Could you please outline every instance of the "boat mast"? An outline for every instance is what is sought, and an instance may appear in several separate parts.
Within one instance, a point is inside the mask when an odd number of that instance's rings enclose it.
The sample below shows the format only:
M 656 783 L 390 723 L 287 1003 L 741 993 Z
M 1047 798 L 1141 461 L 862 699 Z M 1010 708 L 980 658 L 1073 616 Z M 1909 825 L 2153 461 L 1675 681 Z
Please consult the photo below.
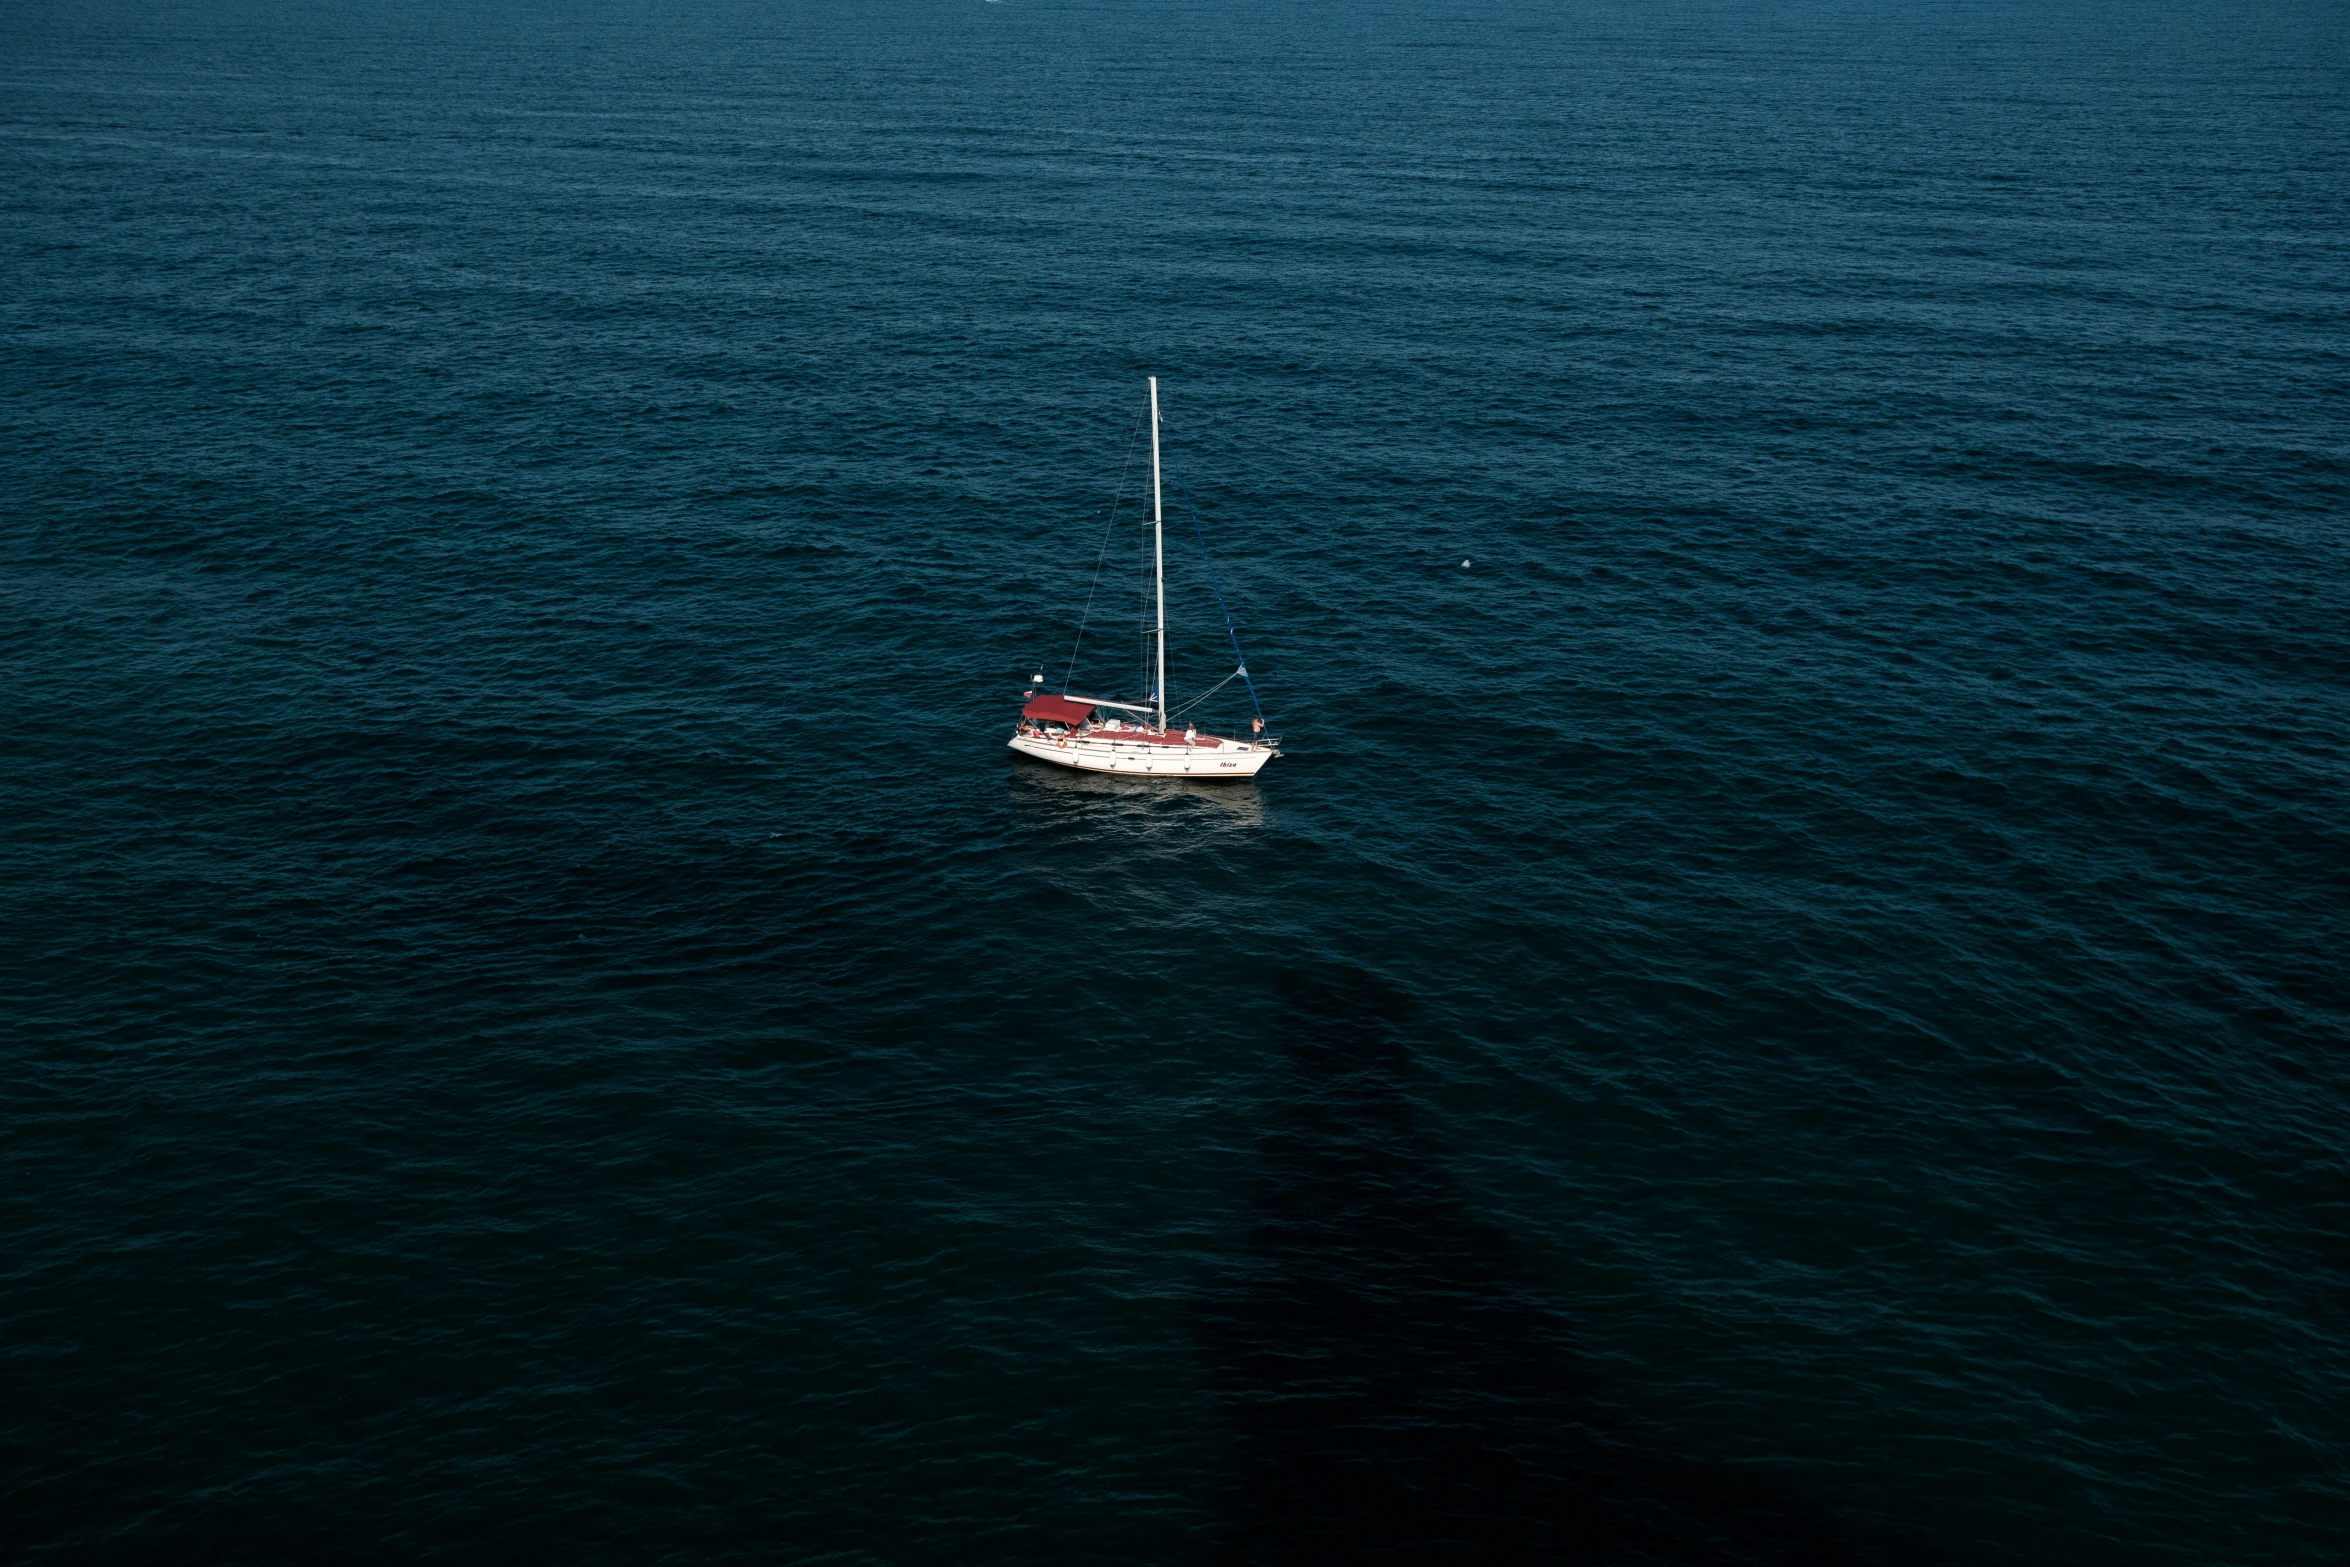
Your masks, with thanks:
M 1157 661 L 1156 700 L 1159 731 L 1163 733 L 1167 726 L 1166 693 L 1166 639 L 1164 595 L 1163 514 L 1160 471 L 1160 439 L 1157 378 L 1152 375 L 1149 379 L 1152 441 L 1154 531 L 1154 570 L 1157 604 Z

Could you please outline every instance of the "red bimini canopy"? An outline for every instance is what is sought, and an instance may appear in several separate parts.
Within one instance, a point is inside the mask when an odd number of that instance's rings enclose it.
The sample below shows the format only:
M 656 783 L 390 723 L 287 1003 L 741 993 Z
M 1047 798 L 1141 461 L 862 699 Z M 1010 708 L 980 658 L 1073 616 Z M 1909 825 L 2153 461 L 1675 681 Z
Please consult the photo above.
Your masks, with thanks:
M 1039 695 L 1028 702 L 1022 710 L 1025 717 L 1042 722 L 1058 723 L 1073 727 L 1081 723 L 1095 711 L 1092 705 L 1053 695 Z

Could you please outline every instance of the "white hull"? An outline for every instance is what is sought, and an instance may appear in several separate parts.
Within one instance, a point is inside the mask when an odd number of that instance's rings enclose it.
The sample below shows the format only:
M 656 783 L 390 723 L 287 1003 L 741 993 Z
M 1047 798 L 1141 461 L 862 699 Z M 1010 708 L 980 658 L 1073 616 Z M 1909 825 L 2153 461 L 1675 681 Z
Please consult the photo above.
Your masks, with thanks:
M 1008 744 L 1016 752 L 1053 764 L 1078 770 L 1134 776 L 1237 780 L 1253 778 L 1278 752 L 1267 746 L 1226 740 L 1185 745 L 1096 732 L 1064 738 L 1017 734 Z

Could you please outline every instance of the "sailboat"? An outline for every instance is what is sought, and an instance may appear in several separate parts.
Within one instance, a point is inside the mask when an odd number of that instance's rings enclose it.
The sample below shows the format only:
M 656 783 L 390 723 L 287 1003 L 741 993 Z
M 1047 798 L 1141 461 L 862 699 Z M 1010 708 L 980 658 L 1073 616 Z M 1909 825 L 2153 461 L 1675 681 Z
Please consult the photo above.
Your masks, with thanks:
M 1037 760 L 1079 770 L 1133 776 L 1236 780 L 1252 778 L 1279 753 L 1277 740 L 1265 735 L 1261 710 L 1253 720 L 1250 740 L 1205 734 L 1194 725 L 1175 727 L 1168 710 L 1164 523 L 1158 381 L 1148 377 L 1151 436 L 1153 585 L 1156 605 L 1156 676 L 1149 699 L 1140 702 L 1044 691 L 1041 671 L 1032 682 L 1009 748 Z M 1231 677 L 1246 681 L 1254 704 L 1254 688 L 1242 659 Z

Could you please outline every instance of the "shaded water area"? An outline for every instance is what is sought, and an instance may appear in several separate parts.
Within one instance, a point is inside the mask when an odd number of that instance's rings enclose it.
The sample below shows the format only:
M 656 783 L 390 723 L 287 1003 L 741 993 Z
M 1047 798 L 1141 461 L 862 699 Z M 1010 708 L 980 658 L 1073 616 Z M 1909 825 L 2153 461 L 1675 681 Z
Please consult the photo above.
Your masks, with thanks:
M 2350 38 L 2337 5 L 1237 4 L 98 4 L 0 14 L 0 1006 L 10 1111 L 0 1149 L 0 1554 L 34 1563 L 819 1562 L 2335 1563 L 2350 1551 L 2350 1360 L 2341 1192 L 2350 1189 L 2350 562 L 2345 559 Z M 1029 676 L 1135 694 L 1135 417 L 1150 373 L 1217 582 L 1183 521 L 1170 543 L 1171 682 L 1183 697 L 1231 672 L 1219 583 L 1283 757 L 1237 789 L 1082 778 L 1005 752 Z M 1238 683 L 1199 710 L 1218 733 L 1253 716 Z
M 1450 1178 L 1411 1091 L 1415 1073 L 1395 1026 L 1409 1005 L 1360 969 L 1291 977 L 1274 1034 L 1288 1056 L 1279 1117 L 1261 1153 L 1261 1215 L 1248 1232 L 1244 1265 L 1210 1291 L 1203 1314 L 1209 1356 L 1235 1431 L 1238 1480 L 1223 1545 L 1231 1561 L 1440 1560 L 1838 1563 L 1865 1559 L 1824 1517 L 1752 1474 L 1649 1450 L 1574 1353 L 1574 1329 L 1503 1230 L 1480 1217 Z

